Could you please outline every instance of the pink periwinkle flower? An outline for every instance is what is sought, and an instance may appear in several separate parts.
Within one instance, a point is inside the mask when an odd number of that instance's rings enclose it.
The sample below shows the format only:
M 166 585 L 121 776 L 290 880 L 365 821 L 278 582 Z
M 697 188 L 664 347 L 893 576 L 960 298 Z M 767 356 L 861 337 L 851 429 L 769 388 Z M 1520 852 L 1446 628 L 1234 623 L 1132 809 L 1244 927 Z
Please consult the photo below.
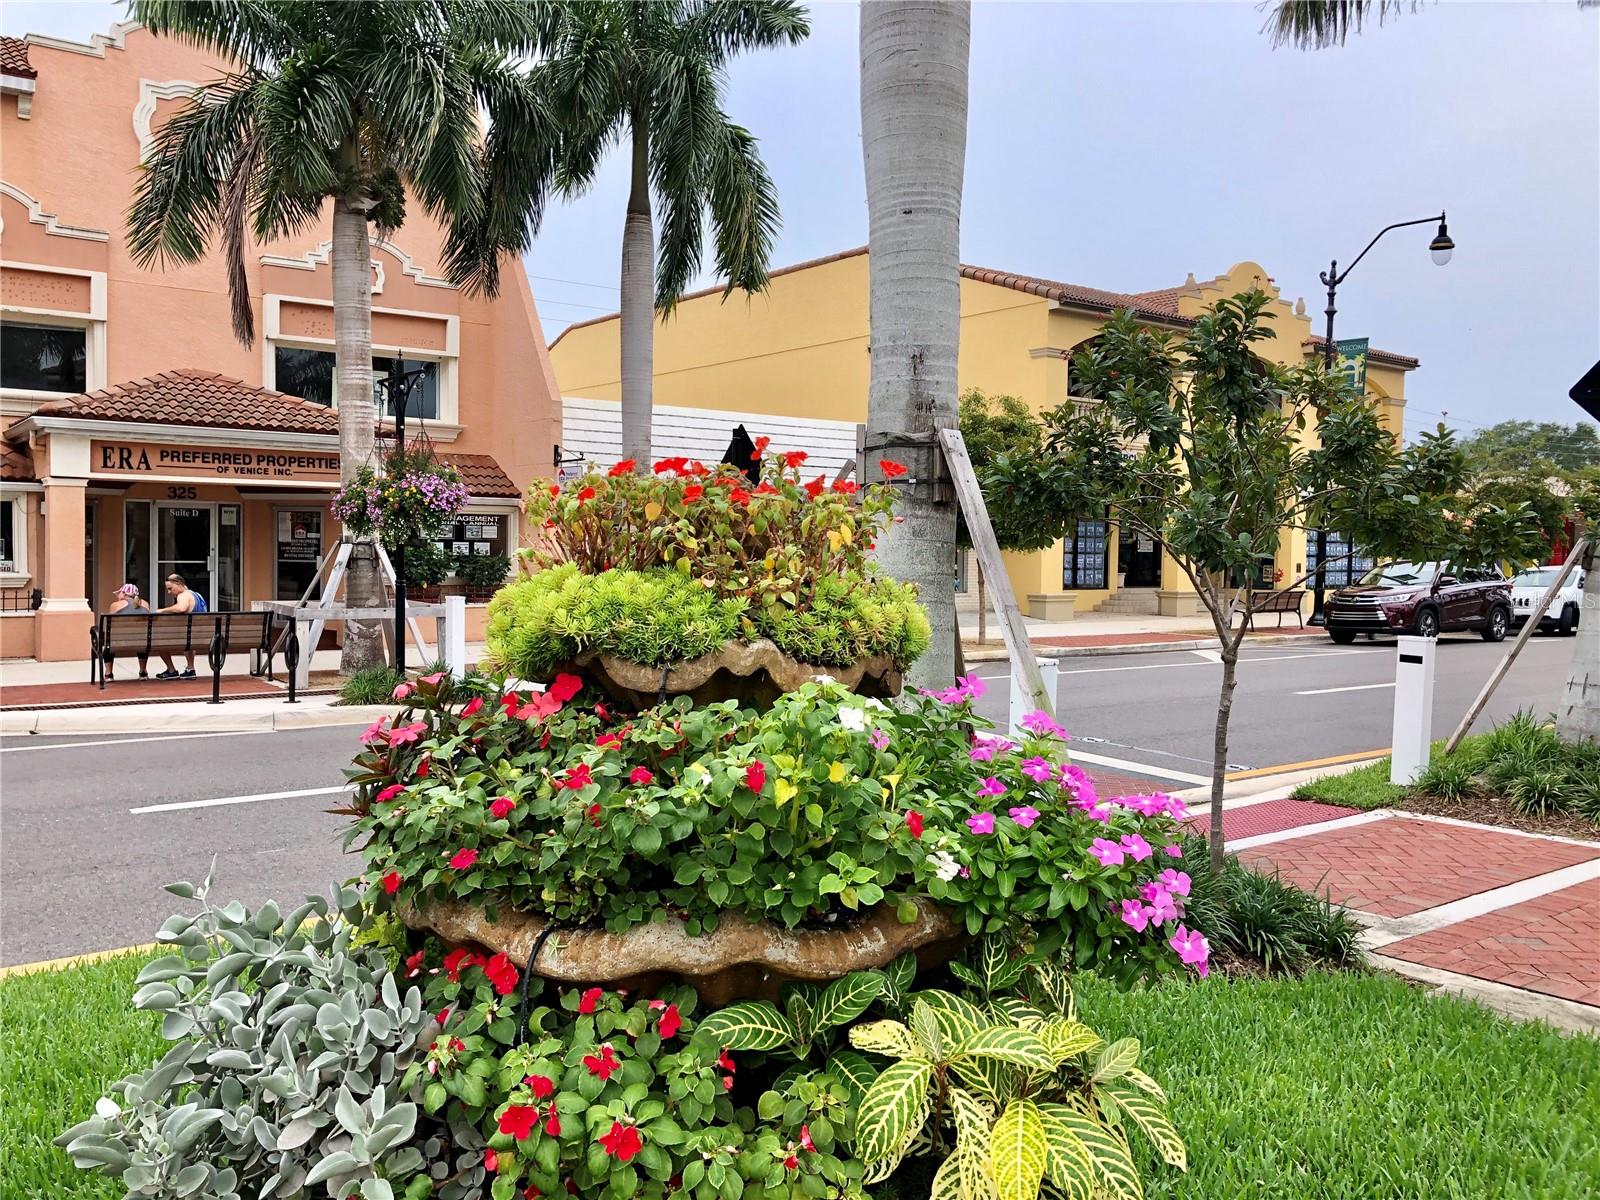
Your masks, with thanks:
M 1040 736 L 1051 735 L 1063 740 L 1069 740 L 1070 735 L 1044 710 L 1035 710 L 1025 715 L 1019 723 L 1021 727 L 1029 732 Z
M 1137 834 L 1130 834 L 1122 837 L 1119 841 L 1121 848 L 1136 862 L 1145 860 L 1151 856 L 1152 850 L 1147 841 Z
M 977 796 L 982 797 L 992 797 L 1004 795 L 1007 790 L 1004 784 L 995 777 L 991 776 L 983 779 L 978 787 Z
M 1177 842 L 1163 846 L 1163 853 L 1170 857 L 1177 858 L 1181 858 L 1183 853 L 1181 846 Z
M 1208 974 L 1209 944 L 1199 930 L 1190 931 L 1185 925 L 1180 924 L 1168 940 L 1168 944 L 1179 956 L 1182 964 L 1194 967 L 1198 975 L 1203 978 Z
M 1149 921 L 1146 909 L 1138 900 L 1129 898 L 1122 901 L 1121 906 L 1120 918 L 1128 926 L 1136 931 L 1142 931 L 1147 928 Z
M 874 749 L 880 752 L 887 749 L 890 743 L 890 736 L 885 732 L 878 729 L 874 729 L 869 736 L 869 740 Z
M 995 819 L 993 812 L 981 812 L 973 815 L 966 819 L 966 824 L 973 835 L 985 835 L 990 834 L 994 831 Z
M 1183 896 L 1188 896 L 1191 891 L 1192 880 L 1188 874 L 1169 867 L 1159 875 L 1158 879 L 1162 886 L 1174 895 Z
M 1040 814 L 1036 809 L 1030 806 L 1025 805 L 1009 808 L 1009 815 L 1016 824 L 1023 828 L 1030 828 L 1038 818 Z
M 1156 884 L 1153 894 L 1149 897 L 1149 904 L 1145 912 L 1153 922 L 1160 924 L 1177 919 L 1180 914 L 1173 897 L 1163 888 Z
M 1061 766 L 1061 787 L 1071 792 L 1075 800 L 1080 807 L 1088 808 L 1097 802 L 1098 796 L 1092 780 L 1082 768 L 1074 764 L 1068 763 Z
M 1099 861 L 1102 866 L 1121 866 L 1125 860 L 1125 854 L 1123 849 L 1118 843 L 1102 838 L 1095 838 L 1089 848 L 1089 852 Z
M 1020 769 L 1022 773 L 1037 782 L 1044 782 L 1050 779 L 1054 773 L 1054 767 L 1049 761 L 1042 757 L 1035 756 L 1022 762 Z

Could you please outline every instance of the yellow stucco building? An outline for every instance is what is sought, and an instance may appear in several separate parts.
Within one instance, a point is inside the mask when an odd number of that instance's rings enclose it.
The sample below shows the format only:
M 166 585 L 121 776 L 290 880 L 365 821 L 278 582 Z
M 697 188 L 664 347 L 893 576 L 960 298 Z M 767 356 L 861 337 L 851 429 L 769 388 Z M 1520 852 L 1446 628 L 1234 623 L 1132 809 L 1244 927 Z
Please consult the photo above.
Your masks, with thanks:
M 859 422 L 865 419 L 869 383 L 867 250 L 860 248 L 774 271 L 766 294 L 722 301 L 720 288 L 690 294 L 655 332 L 654 401 L 657 405 Z M 1286 302 L 1263 267 L 1246 260 L 1216 278 L 1149 292 L 1119 293 L 981 267 L 962 266 L 959 387 L 1017 396 L 1040 414 L 1056 408 L 1069 396 L 1069 360 L 1116 309 L 1129 308 L 1153 325 L 1180 331 L 1214 301 L 1257 286 L 1269 294 L 1277 338 L 1262 345 L 1262 356 L 1287 365 L 1322 351 L 1302 301 Z M 1159 551 L 1103 521 L 1083 521 L 1076 535 L 1044 552 L 1006 556 L 1014 588 L 1029 615 L 1054 620 L 1096 609 L 1192 616 L 1198 603 L 1182 572 Z M 564 397 L 605 401 L 620 400 L 619 319 L 613 315 L 571 325 L 550 346 L 551 362 Z M 1367 362 L 1366 391 L 1398 438 L 1403 429 L 1405 374 L 1419 365 L 1413 357 L 1372 349 Z M 1287 579 L 1297 578 L 1307 567 L 1307 537 L 1303 531 L 1287 531 L 1276 563 Z

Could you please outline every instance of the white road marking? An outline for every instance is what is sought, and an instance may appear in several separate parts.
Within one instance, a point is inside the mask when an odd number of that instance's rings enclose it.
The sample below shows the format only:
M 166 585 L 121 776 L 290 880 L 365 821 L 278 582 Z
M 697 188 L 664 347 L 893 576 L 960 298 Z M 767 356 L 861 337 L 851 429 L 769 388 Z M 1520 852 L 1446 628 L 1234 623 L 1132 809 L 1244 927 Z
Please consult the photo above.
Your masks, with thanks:
M 1194 659 L 1174 662 L 1090 668 L 1059 672 L 1060 677 L 1094 673 L 1108 673 L 1128 671 L 1140 671 L 1217 665 L 1208 659 Z M 1266 657 L 1250 657 L 1241 659 L 1242 663 L 1251 664 L 1368 653 L 1364 650 L 1335 650 Z
M 1076 762 L 1117 768 L 1141 774 L 1152 775 L 1196 785 L 1210 784 L 1210 778 L 1193 774 L 1112 757 L 1089 753 L 1069 747 L 1071 760 Z
M 1292 694 L 1299 696 L 1305 696 L 1329 694 L 1378 689 L 1395 687 L 1395 683 L 1392 681 L 1384 683 L 1377 683 L 1297 691 Z
M 130 808 L 130 814 L 142 814 L 254 803 L 275 800 L 350 793 L 353 789 L 347 785 L 343 786 L 286 791 L 179 802 Z
M 1214 649 L 1195 649 L 1190 652 L 1204 661 L 1212 663 L 1221 663 L 1221 651 Z
M 0 753 L 33 752 L 52 750 L 76 749 L 137 743 L 224 737 L 261 735 L 272 730 L 234 730 L 185 734 L 140 736 L 94 741 L 61 743 L 49 745 L 0 747 Z M 40 736 L 74 736 L 57 734 L 45 734 Z

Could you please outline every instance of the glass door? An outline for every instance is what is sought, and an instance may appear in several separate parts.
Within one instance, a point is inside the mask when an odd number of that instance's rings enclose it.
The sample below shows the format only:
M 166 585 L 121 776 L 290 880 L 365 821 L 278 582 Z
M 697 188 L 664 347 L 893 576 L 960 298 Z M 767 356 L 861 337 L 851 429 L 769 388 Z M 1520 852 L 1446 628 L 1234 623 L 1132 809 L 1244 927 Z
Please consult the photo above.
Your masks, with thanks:
M 171 602 L 164 594 L 164 582 L 168 575 L 176 574 L 182 577 L 189 588 L 199 592 L 211 608 L 217 605 L 213 576 L 215 561 L 214 506 L 201 504 L 179 505 L 162 505 L 156 508 L 156 576 L 153 582 L 157 591 L 151 607 L 160 607 Z

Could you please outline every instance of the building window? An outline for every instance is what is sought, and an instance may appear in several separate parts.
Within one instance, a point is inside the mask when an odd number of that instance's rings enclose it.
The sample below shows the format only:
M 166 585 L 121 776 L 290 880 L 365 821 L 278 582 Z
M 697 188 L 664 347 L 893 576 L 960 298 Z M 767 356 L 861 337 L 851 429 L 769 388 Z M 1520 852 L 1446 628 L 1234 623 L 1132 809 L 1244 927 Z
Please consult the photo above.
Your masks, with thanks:
M 55 392 L 72 395 L 87 391 L 87 331 L 81 327 L 46 325 L 6 321 L 0 324 L 0 388 L 30 391 Z
M 1374 561 L 1370 555 L 1359 552 L 1351 554 L 1351 548 L 1343 535 L 1330 530 L 1326 534 L 1327 565 L 1322 586 L 1326 590 L 1355 585 L 1373 567 Z M 1317 584 L 1316 575 L 1318 563 L 1317 530 L 1307 530 L 1307 571 L 1310 576 L 1306 586 L 1316 589 Z
M 17 502 L 9 500 L 0 500 L 0 574 L 23 574 L 23 565 L 20 560 L 20 540 L 17 535 L 14 522 L 19 515 Z
M 333 404 L 335 354 L 327 351 L 278 345 L 274 348 L 275 386 L 277 390 L 325 406 Z M 399 365 L 402 372 L 420 369 L 425 373 L 411 391 L 406 410 L 408 418 L 438 419 L 439 387 L 439 364 L 431 360 L 401 359 Z M 373 360 L 373 395 L 380 417 L 394 416 L 383 381 L 391 368 L 392 358 L 375 356 Z
M 1108 521 L 1080 519 L 1073 533 L 1064 539 L 1062 585 L 1064 590 L 1099 589 L 1107 587 L 1107 569 Z

